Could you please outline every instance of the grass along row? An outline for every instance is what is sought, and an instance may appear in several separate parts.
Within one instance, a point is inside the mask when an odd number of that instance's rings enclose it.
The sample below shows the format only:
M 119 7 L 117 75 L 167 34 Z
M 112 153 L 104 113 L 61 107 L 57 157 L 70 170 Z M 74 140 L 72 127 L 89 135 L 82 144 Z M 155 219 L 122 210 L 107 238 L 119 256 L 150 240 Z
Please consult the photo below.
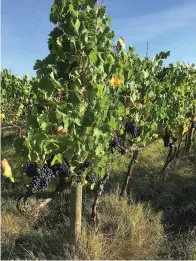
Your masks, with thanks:
M 182 161 L 172 163 L 167 171 L 168 178 L 164 181 L 158 179 L 158 172 L 164 161 L 166 152 L 160 140 L 141 151 L 138 162 L 135 167 L 128 189 L 128 204 L 126 199 L 118 200 L 118 194 L 124 178 L 129 160 L 126 156 L 121 156 L 110 168 L 110 180 L 107 184 L 100 205 L 99 212 L 100 222 L 96 230 L 89 225 L 89 220 L 92 200 L 88 190 L 84 190 L 83 228 L 81 238 L 78 245 L 74 246 L 68 241 L 69 227 L 69 192 L 65 191 L 54 201 L 50 203 L 35 215 L 21 215 L 16 208 L 16 201 L 23 188 L 20 184 L 16 184 L 14 190 L 9 184 L 3 183 L 2 190 L 2 259 L 88 259 L 154 259 L 158 258 L 165 259 L 194 259 L 196 251 L 195 232 L 195 190 L 196 186 L 195 171 L 195 146 L 189 156 L 184 156 Z M 12 140 L 8 139 L 2 150 L 2 155 L 11 159 L 13 169 L 17 172 L 17 168 L 14 168 L 15 158 Z M 37 205 L 40 199 L 31 198 L 31 204 Z

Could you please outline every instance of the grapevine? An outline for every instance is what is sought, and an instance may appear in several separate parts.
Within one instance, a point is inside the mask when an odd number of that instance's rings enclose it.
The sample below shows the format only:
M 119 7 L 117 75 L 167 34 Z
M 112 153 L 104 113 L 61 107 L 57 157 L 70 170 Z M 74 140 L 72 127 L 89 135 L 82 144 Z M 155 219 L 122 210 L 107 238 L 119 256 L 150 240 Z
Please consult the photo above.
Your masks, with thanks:
M 24 123 L 27 133 L 24 137 L 20 132 L 20 137 L 14 140 L 18 164 L 28 181 L 25 200 L 36 192 L 47 189 L 53 179 L 59 180 L 54 194 L 68 187 L 71 189 L 71 203 L 70 228 L 74 238 L 81 234 L 82 185 L 89 184 L 96 194 L 92 208 L 92 219 L 96 219 L 98 198 L 101 194 L 108 175 L 106 168 L 114 156 L 132 151 L 127 172 L 121 190 L 120 197 L 124 196 L 140 151 L 144 147 L 159 138 L 163 139 L 163 146 L 169 151 L 161 173 L 165 173 L 166 169 L 172 161 L 180 156 L 180 151 L 184 142 L 184 153 L 188 153 L 195 135 L 196 121 L 195 117 L 196 111 L 196 72 L 195 65 L 188 66 L 180 63 L 163 66 L 165 58 L 169 57 L 170 52 L 161 52 L 152 58 L 138 56 L 131 45 L 126 49 L 124 38 L 120 37 L 114 45 L 114 34 L 109 23 L 110 19 L 106 14 L 106 9 L 104 5 L 99 6 L 96 1 L 80 0 L 76 1 L 68 0 L 55 0 L 51 8 L 50 20 L 55 26 L 49 35 L 48 45 L 49 53 L 46 58 L 35 62 L 36 77 L 29 81 L 27 74 L 22 79 L 7 70 L 1 70 L 2 92 L 1 117 L 4 125 L 19 126 Z

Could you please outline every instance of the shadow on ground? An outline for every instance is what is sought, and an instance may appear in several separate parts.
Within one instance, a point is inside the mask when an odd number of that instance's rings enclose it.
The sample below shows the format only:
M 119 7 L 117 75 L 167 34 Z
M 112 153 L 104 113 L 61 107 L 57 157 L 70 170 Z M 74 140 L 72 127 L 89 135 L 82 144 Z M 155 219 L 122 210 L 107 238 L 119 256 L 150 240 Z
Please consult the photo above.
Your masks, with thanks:
M 185 232 L 196 226 L 196 169 L 194 163 L 196 160 L 195 156 L 190 156 L 190 160 L 186 157 L 182 158 L 177 165 L 175 162 L 166 172 L 167 174 L 165 179 L 159 176 L 160 168 L 151 166 L 150 169 L 139 165 L 134 168 L 132 176 L 130 180 L 127 192 L 131 200 L 149 203 L 154 210 L 155 211 L 162 211 L 163 214 L 164 224 L 166 231 L 177 233 L 180 232 Z M 111 173 L 110 179 L 106 186 L 106 191 L 110 193 L 118 190 L 122 186 L 126 172 L 126 168 L 121 170 L 116 170 Z M 185 164 L 189 166 L 185 168 Z

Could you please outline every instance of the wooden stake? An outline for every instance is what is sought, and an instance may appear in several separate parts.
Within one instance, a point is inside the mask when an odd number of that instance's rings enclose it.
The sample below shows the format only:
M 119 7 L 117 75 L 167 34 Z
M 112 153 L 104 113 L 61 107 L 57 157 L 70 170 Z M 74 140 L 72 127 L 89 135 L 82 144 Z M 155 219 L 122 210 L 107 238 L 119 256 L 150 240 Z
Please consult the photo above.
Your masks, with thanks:
M 79 238 L 81 234 L 82 216 L 82 186 L 79 182 L 76 186 L 71 188 L 70 207 L 70 237 L 73 242 L 76 242 L 78 238 Z

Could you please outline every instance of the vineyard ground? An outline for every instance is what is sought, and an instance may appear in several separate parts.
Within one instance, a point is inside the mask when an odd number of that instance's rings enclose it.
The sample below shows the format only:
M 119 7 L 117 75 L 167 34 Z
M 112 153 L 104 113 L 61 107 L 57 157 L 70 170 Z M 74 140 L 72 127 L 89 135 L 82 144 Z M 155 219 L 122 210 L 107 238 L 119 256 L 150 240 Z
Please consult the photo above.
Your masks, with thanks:
M 129 206 L 125 200 L 120 201 L 117 196 L 129 163 L 127 157 L 123 156 L 110 168 L 111 175 L 100 203 L 99 213 L 100 219 L 99 226 L 95 232 L 89 224 L 89 218 L 91 209 L 90 190 L 84 187 L 83 208 L 83 220 L 84 226 L 81 240 L 75 248 L 70 245 L 68 239 L 69 213 L 69 195 L 67 191 L 61 194 L 44 208 L 36 215 L 21 215 L 16 208 L 17 198 L 24 195 L 24 189 L 20 183 L 13 186 L 2 178 L 1 186 L 2 220 L 2 233 L 1 237 L 2 253 L 2 259 L 40 259 L 44 260 L 54 259 L 58 260 L 73 259 L 176 259 L 196 259 L 196 152 L 196 147 L 193 147 L 191 154 L 172 164 L 167 171 L 166 179 L 158 179 L 158 173 L 162 166 L 167 152 L 162 145 L 162 141 L 157 141 L 141 151 L 139 158 L 128 189 L 129 193 L 128 198 Z M 7 158 L 15 173 L 19 176 L 15 163 L 15 154 L 12 143 L 14 137 L 8 133 L 2 140 L 2 156 Z M 36 199 L 32 199 L 32 203 L 37 203 Z

